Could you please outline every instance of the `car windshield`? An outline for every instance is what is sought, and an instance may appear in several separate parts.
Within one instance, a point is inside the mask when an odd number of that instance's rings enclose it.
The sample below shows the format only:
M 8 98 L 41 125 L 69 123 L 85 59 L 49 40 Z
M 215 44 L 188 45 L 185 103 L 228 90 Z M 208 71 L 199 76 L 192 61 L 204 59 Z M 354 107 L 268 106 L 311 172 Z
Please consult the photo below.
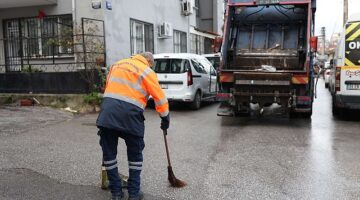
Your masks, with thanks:
M 187 71 L 186 69 L 189 67 L 189 61 L 184 59 L 155 59 L 155 64 L 154 62 L 153 70 L 157 73 L 183 73 Z
M 219 67 L 220 63 L 220 57 L 205 57 L 208 59 L 215 69 L 217 69 Z

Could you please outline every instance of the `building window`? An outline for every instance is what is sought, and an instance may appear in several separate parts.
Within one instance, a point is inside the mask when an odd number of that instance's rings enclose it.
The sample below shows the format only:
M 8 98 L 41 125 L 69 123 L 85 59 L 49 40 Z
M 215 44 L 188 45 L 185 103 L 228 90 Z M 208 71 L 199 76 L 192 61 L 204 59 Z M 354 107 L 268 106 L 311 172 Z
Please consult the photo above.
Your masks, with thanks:
M 204 54 L 205 52 L 204 43 L 205 37 L 198 35 L 194 34 L 190 34 L 190 52 L 196 54 Z
M 173 38 L 174 44 L 174 53 L 183 53 L 187 52 L 187 42 L 186 33 L 181 31 L 174 30 Z
M 131 53 L 132 55 L 137 54 L 144 52 L 150 52 L 154 53 L 154 36 L 153 25 L 148 23 L 146 23 L 136 20 L 130 19 L 130 23 Z
M 64 15 L 60 16 L 47 16 L 43 18 L 27 18 L 4 20 L 5 27 L 4 31 L 6 40 L 6 56 L 9 58 L 34 58 L 52 56 L 59 56 L 73 54 L 73 26 L 72 15 Z

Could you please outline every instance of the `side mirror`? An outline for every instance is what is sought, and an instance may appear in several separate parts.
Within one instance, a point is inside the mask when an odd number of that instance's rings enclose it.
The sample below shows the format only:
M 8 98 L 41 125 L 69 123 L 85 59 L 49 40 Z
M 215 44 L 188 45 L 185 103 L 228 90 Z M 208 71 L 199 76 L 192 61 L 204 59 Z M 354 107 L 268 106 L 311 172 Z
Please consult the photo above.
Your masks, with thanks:
M 318 38 L 319 37 L 313 36 L 315 37 L 311 37 L 310 40 L 310 48 L 312 53 L 313 53 L 317 52 Z

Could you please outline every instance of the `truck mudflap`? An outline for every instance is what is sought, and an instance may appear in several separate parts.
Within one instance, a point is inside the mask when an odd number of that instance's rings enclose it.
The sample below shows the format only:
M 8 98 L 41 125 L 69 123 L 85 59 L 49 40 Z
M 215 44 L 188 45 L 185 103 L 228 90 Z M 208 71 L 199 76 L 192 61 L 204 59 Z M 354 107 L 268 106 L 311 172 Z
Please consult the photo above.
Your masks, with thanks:
M 221 102 L 221 103 L 217 110 L 217 116 L 235 116 L 235 114 L 234 110 L 231 106 L 231 105 L 226 102 Z

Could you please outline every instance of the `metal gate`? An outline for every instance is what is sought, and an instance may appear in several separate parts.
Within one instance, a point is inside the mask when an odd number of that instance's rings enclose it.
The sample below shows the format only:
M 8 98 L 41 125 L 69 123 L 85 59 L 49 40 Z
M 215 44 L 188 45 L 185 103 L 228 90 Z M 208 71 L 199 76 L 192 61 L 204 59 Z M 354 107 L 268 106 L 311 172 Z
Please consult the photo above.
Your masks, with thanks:
M 50 93 L 71 93 L 72 89 L 75 93 L 92 91 L 95 84 L 102 84 L 98 73 L 102 67 L 106 67 L 105 40 L 105 34 L 104 21 L 95 19 L 85 18 L 81 18 L 81 26 L 73 26 L 72 15 L 61 15 L 59 16 L 47 16 L 41 19 L 37 18 L 24 18 L 4 20 L 4 38 L 0 38 L 0 91 L 14 92 L 18 91 L 29 92 L 44 91 L 39 81 L 31 78 L 41 79 L 45 82 L 54 82 L 46 79 L 67 80 L 64 84 L 70 87 L 57 89 L 54 86 L 54 91 L 48 91 L 52 87 L 46 86 L 46 91 Z M 29 85 L 34 83 L 34 86 L 23 90 L 24 85 L 20 83 L 8 82 L 11 80 L 20 80 L 26 72 Z M 67 83 L 72 80 L 62 78 L 67 73 L 79 74 L 77 76 L 69 75 L 69 77 L 79 78 L 84 84 L 79 84 L 79 80 L 74 80 L 72 84 Z M 17 79 L 5 77 L 11 73 L 11 77 L 17 76 Z M 28 76 L 31 73 L 37 73 L 36 76 Z M 85 89 L 83 85 L 87 85 Z

